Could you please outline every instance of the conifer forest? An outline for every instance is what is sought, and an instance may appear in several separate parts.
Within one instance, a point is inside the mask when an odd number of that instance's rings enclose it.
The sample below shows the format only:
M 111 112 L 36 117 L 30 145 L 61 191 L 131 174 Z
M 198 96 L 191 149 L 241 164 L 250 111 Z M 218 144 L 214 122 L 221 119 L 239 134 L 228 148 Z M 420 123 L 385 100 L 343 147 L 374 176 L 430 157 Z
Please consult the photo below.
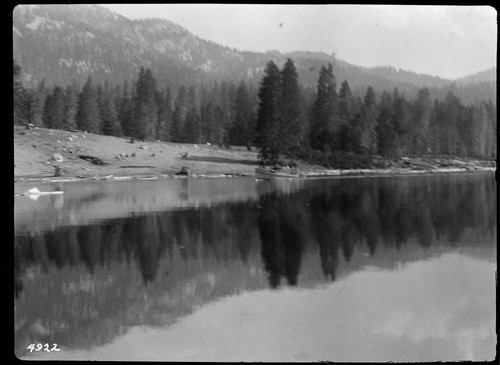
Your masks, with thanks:
M 90 74 L 84 84 L 55 85 L 47 86 L 43 80 L 35 87 L 25 86 L 21 81 L 22 68 L 14 61 L 14 124 L 64 130 L 77 130 L 141 140 L 156 140 L 180 143 L 232 145 L 258 149 L 263 164 L 288 163 L 297 159 L 334 168 L 369 167 L 373 155 L 389 157 L 414 156 L 453 156 L 491 160 L 496 158 L 496 104 L 491 100 L 466 104 L 451 91 L 442 99 L 432 99 L 428 88 L 420 88 L 415 97 L 408 98 L 396 88 L 391 92 L 374 90 L 370 85 L 361 92 L 352 90 L 347 80 L 337 80 L 331 64 L 323 65 L 319 71 L 315 88 L 301 86 L 293 59 L 288 58 L 282 68 L 272 61 L 268 61 L 258 88 L 241 80 L 238 84 L 232 81 L 214 82 L 209 85 L 183 85 L 173 89 L 166 85 L 159 85 L 150 68 L 140 67 L 135 80 L 126 80 L 122 84 L 96 83 Z

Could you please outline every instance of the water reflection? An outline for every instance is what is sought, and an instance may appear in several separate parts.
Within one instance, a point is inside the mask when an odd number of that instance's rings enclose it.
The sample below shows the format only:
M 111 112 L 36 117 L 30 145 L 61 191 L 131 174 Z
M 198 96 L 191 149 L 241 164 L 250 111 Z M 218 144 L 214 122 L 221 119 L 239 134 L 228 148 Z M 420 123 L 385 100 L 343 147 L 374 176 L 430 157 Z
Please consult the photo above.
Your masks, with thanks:
M 58 354 L 58 358 L 114 360 L 119 356 L 128 360 L 213 361 L 305 361 L 378 362 L 399 361 L 431 362 L 441 358 L 453 361 L 494 358 L 495 352 L 495 325 L 489 319 L 495 316 L 495 295 L 491 288 L 494 284 L 494 263 L 486 264 L 480 260 L 457 254 L 450 253 L 428 260 L 409 263 L 395 274 L 390 271 L 370 269 L 355 272 L 335 282 L 305 290 L 264 290 L 248 292 L 209 303 L 191 315 L 183 318 L 175 325 L 157 328 L 136 326 L 117 340 L 93 350 L 79 350 Z
M 167 211 L 110 219 L 99 224 L 67 225 L 50 231 L 20 232 L 15 236 L 15 334 L 17 355 L 29 355 L 26 346 L 32 342 L 58 343 L 66 352 L 103 346 L 135 326 L 165 326 L 197 312 L 199 308 L 222 298 L 269 288 L 282 290 L 287 286 L 309 288 L 307 293 L 319 284 L 334 281 L 339 283 L 357 273 L 370 282 L 362 273 L 377 268 L 397 273 L 407 264 L 453 252 L 493 264 L 496 251 L 496 187 L 492 176 L 480 175 L 327 180 L 301 182 L 300 186 L 270 187 L 268 183 L 257 183 L 255 199 L 224 200 L 194 209 Z M 396 333 L 411 333 L 406 324 L 413 311 L 397 315 L 388 310 L 385 316 L 393 315 L 391 324 L 369 329 L 386 336 Z M 384 293 L 407 295 L 403 288 L 409 283 L 388 273 L 391 284 L 376 282 L 374 287 Z M 476 312 L 477 306 L 472 305 L 462 316 L 477 315 L 481 323 L 492 316 L 489 310 Z M 369 290 L 361 297 L 338 296 L 348 305 L 359 304 L 372 297 Z M 463 261 L 440 262 L 432 268 L 449 267 L 452 273 Z M 448 284 L 426 276 L 425 280 L 446 293 Z M 475 275 L 474 269 L 464 270 L 470 266 L 463 266 L 462 276 Z M 438 289 L 422 293 L 427 302 Z M 322 319 L 336 318 L 334 309 Z M 430 337 L 417 331 L 412 336 Z M 465 285 L 461 289 L 466 293 L 472 289 Z M 259 304 L 250 297 L 248 305 Z M 314 338 L 325 335 L 319 330 Z

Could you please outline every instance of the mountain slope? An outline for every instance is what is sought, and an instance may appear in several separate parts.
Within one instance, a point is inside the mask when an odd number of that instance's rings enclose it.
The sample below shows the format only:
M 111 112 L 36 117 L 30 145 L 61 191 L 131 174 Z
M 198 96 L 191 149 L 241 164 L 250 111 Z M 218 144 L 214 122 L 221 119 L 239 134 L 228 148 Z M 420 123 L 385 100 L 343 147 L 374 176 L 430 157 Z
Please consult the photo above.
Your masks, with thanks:
M 418 74 L 389 67 L 366 68 L 352 65 L 325 53 L 315 52 L 296 52 L 284 54 L 276 51 L 261 53 L 235 50 L 195 36 L 182 27 L 163 19 L 130 20 L 98 5 L 36 5 L 16 7 L 13 13 L 13 54 L 20 64 L 27 83 L 33 85 L 44 79 L 46 83 L 64 85 L 75 81 L 82 84 L 89 74 L 98 82 L 121 83 L 125 80 L 134 80 L 141 66 L 150 67 L 160 85 L 169 85 L 172 89 L 182 85 L 192 85 L 224 80 L 236 82 L 241 79 L 258 86 L 265 65 L 271 59 L 281 66 L 289 56 L 296 64 L 300 83 L 305 86 L 316 87 L 320 66 L 332 63 L 338 86 L 344 80 L 348 80 L 351 87 L 360 94 L 369 85 L 378 91 L 386 90 L 391 91 L 396 87 L 406 95 L 414 95 L 418 88 L 425 86 L 439 89 L 450 85 L 451 81 L 432 76 Z
M 496 68 L 490 68 L 490 69 L 471 75 L 466 76 L 459 79 L 455 81 L 460 84 L 465 85 L 474 83 L 491 82 L 496 82 L 496 75 L 497 71 Z

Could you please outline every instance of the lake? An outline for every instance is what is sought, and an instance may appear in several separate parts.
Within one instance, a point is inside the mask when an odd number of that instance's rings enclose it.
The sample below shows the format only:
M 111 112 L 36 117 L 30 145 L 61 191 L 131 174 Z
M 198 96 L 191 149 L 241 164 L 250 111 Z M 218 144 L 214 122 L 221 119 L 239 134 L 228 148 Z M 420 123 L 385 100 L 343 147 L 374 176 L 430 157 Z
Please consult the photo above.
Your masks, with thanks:
M 96 182 L 16 183 L 15 194 L 36 186 L 42 191 L 64 190 L 63 194 L 15 198 L 14 331 L 16 356 L 25 359 L 181 361 L 433 361 L 494 360 L 496 353 L 496 184 L 493 173 L 466 173 L 430 176 L 325 179 L 315 180 L 257 181 L 253 178 L 136 180 Z

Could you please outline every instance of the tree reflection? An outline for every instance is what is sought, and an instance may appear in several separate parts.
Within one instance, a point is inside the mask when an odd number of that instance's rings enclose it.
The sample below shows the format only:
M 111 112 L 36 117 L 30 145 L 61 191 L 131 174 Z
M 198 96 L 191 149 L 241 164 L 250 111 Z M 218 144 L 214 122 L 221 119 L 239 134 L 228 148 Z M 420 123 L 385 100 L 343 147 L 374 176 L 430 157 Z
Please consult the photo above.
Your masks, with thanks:
M 261 242 L 261 254 L 266 271 L 268 272 L 269 284 L 272 288 L 276 288 L 280 285 L 281 277 L 285 277 L 289 285 L 297 285 L 298 276 L 300 269 L 302 250 L 302 245 L 304 224 L 300 205 L 294 203 L 287 199 L 283 199 L 275 195 L 263 195 L 259 203 L 262 208 L 258 221 L 259 231 Z
M 334 279 L 340 256 L 348 263 L 357 250 L 365 248 L 370 255 L 376 255 L 379 244 L 399 249 L 413 238 L 423 247 L 430 247 L 437 238 L 457 245 L 465 228 L 476 228 L 485 235 L 496 232 L 495 182 L 487 176 L 474 176 L 441 176 L 392 179 L 365 179 L 318 181 L 286 194 L 279 194 L 269 191 L 262 194 L 258 203 L 261 209 L 256 209 L 256 203 L 223 204 L 208 209 L 175 211 L 113 220 L 103 224 L 69 227 L 30 237 L 16 236 L 16 265 L 40 264 L 43 269 L 53 265 L 58 269 L 83 263 L 90 272 L 111 262 L 135 262 L 139 268 L 144 282 L 152 283 L 158 275 L 159 260 L 166 255 L 172 258 L 177 254 L 184 260 L 213 257 L 223 261 L 238 258 L 245 263 L 254 249 L 255 237 L 261 241 L 260 253 L 272 287 L 278 287 L 283 276 L 290 285 L 297 285 L 303 251 L 316 247 L 324 275 Z M 22 290 L 22 282 L 16 273 L 16 290 Z
M 321 195 L 316 195 L 312 197 L 310 205 L 311 211 L 312 228 L 319 246 L 319 251 L 322 270 L 325 277 L 330 276 L 331 280 L 335 280 L 335 272 L 338 265 L 339 233 L 340 216 L 338 211 L 333 213 L 334 208 L 332 204 L 336 197 L 331 192 L 323 199 Z M 346 196 L 340 196 L 341 207 L 346 208 L 348 205 Z

